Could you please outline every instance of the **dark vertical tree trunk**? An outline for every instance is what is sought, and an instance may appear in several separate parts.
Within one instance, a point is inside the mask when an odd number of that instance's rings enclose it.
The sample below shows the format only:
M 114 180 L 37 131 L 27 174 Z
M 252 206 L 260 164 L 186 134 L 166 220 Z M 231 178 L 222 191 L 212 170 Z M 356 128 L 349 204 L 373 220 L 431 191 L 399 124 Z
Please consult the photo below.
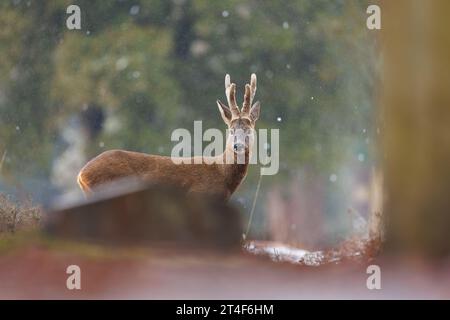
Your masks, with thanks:
M 185 0 L 181 1 L 177 1 L 176 5 L 174 6 L 174 10 L 173 14 L 175 22 L 174 27 L 174 53 L 176 57 L 181 60 L 185 60 L 189 57 L 191 44 L 194 38 L 194 32 L 193 28 L 194 24 L 194 17 L 193 13 L 192 4 L 190 0 Z

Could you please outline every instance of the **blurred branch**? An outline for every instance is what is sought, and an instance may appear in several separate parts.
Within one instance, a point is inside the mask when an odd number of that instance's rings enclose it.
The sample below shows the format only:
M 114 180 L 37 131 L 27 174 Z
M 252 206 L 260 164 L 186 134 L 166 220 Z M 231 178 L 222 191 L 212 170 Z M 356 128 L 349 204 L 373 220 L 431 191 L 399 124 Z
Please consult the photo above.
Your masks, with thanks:
M 6 148 L 5 151 L 3 153 L 2 157 L 0 161 L 0 174 L 1 174 L 3 166 L 3 164 L 5 160 L 7 152 Z

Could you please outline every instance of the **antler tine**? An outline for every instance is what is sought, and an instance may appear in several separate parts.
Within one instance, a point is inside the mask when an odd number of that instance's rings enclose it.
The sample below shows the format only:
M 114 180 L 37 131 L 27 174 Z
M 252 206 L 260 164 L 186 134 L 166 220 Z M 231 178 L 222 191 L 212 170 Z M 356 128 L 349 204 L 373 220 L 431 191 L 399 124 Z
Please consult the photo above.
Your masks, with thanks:
M 240 112 L 237 106 L 236 99 L 236 85 L 233 83 L 231 83 L 229 74 L 228 73 L 225 77 L 225 91 L 229 106 L 233 116 L 238 117 Z
M 249 114 L 251 102 L 251 88 L 249 84 L 246 84 L 245 87 L 244 101 L 243 103 L 242 112 L 245 116 L 245 114 Z
M 254 98 L 256 93 L 257 83 L 257 79 L 255 74 L 253 73 L 251 76 L 251 80 L 250 85 L 246 83 L 245 90 L 244 101 L 242 111 L 243 114 L 249 114 L 252 102 Z
M 229 74 L 226 74 L 225 79 L 225 89 L 227 90 L 230 86 L 231 85 L 230 76 Z
M 253 102 L 254 97 L 256 93 L 257 85 L 257 78 L 255 73 L 252 73 L 251 78 L 251 92 L 252 94 L 251 99 Z

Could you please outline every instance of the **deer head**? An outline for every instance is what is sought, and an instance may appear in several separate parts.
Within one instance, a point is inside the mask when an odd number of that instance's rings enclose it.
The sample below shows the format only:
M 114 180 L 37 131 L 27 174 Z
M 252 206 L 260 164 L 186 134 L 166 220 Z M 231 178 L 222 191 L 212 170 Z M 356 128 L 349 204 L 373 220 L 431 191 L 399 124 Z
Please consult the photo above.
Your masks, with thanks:
M 228 107 L 217 99 L 217 104 L 222 117 L 229 130 L 228 129 L 229 135 L 227 141 L 227 149 L 231 149 L 234 153 L 239 154 L 248 153 L 252 149 L 254 138 L 254 132 L 255 124 L 259 117 L 260 111 L 260 105 L 259 101 L 252 105 L 253 100 L 256 92 L 257 79 L 255 74 L 252 74 L 250 84 L 246 84 L 243 104 L 240 111 L 236 102 L 236 84 L 230 82 L 230 77 L 227 73 L 225 77 L 225 91 L 228 103 Z

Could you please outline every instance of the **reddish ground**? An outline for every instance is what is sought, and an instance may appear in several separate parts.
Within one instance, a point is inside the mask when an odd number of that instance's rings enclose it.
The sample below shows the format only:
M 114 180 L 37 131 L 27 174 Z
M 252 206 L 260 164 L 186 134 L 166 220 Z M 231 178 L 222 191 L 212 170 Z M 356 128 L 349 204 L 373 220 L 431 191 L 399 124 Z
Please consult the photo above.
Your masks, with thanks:
M 204 251 L 180 252 L 173 250 L 146 250 L 131 254 L 124 254 L 125 250 L 116 251 L 108 249 L 106 253 L 86 254 L 76 250 L 58 249 L 40 245 L 28 245 L 15 250 L 0 254 L 0 299 L 7 299 L 78 299 L 82 298 L 95 299 L 269 299 L 340 298 L 344 299 L 411 298 L 450 298 L 450 263 L 442 264 L 438 268 L 412 261 L 388 261 L 384 259 L 371 263 L 380 265 L 382 274 L 382 290 L 368 290 L 366 286 L 366 265 L 352 263 L 334 264 L 318 267 L 309 267 L 271 261 L 265 258 L 253 256 L 247 253 L 237 253 L 222 255 Z M 67 290 L 66 285 L 66 267 L 72 264 L 81 266 L 81 290 Z

